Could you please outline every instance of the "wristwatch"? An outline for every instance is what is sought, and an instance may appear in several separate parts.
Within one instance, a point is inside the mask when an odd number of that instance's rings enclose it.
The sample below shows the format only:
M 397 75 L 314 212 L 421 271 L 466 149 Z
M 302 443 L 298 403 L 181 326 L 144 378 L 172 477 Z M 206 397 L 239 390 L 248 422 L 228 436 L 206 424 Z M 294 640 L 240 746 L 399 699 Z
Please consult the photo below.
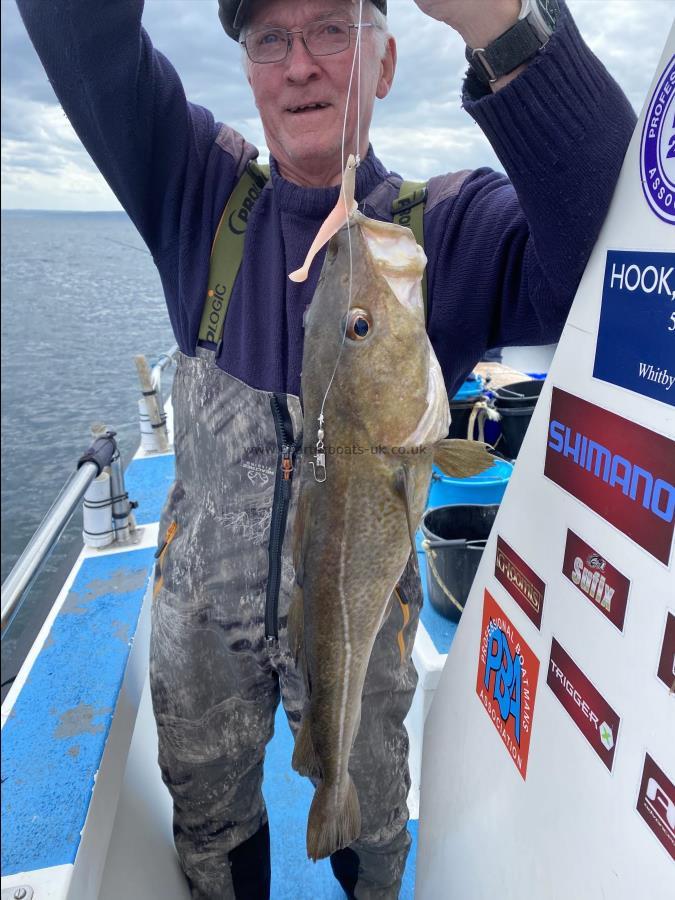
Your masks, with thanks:
M 532 58 L 547 42 L 556 25 L 560 9 L 558 0 L 521 0 L 521 11 L 517 22 L 509 29 L 484 48 L 474 48 L 466 47 L 466 58 L 474 72 L 483 83 L 490 84 Z

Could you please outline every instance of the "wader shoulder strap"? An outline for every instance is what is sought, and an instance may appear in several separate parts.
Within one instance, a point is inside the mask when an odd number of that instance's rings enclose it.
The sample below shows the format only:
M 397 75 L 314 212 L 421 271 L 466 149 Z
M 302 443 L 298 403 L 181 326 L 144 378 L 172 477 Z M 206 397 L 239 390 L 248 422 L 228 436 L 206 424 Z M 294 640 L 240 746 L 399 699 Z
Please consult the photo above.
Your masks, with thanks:
M 249 215 L 269 176 L 269 167 L 250 161 L 236 184 L 226 204 L 215 235 L 211 251 L 207 292 L 198 337 L 200 341 L 208 341 L 219 345 L 222 337 L 225 318 L 233 287 L 243 257 L 245 237 Z
M 398 197 L 393 204 L 393 222 L 411 229 L 418 244 L 424 249 L 423 215 L 427 197 L 427 184 L 423 182 L 402 181 Z M 422 289 L 424 305 L 425 322 L 427 318 L 427 277 L 425 269 L 422 279 Z

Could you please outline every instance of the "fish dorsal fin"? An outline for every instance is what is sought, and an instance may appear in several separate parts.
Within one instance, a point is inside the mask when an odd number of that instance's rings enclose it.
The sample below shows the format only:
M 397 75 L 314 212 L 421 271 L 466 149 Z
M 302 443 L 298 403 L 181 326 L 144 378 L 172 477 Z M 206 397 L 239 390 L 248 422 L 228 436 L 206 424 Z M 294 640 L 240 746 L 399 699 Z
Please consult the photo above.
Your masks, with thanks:
M 342 179 L 342 185 L 337 204 L 325 220 L 315 238 L 308 252 L 302 267 L 289 274 L 290 281 L 299 282 L 304 282 L 307 278 L 312 261 L 318 252 L 347 221 L 357 208 L 357 204 L 355 200 L 355 181 L 356 161 L 354 156 L 350 154 Z
M 457 478 L 465 478 L 482 472 L 490 468 L 494 463 L 494 457 L 489 454 L 487 444 L 481 442 L 461 439 L 446 439 L 435 445 L 434 452 L 434 462 L 446 476 Z

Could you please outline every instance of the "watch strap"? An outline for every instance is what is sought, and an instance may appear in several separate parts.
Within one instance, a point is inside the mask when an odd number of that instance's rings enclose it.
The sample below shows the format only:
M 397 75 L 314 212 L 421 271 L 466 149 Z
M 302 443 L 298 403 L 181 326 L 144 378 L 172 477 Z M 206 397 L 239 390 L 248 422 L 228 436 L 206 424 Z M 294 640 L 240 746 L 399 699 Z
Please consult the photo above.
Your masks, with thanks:
M 467 46 L 465 55 L 472 69 L 483 83 L 489 84 L 512 71 L 520 65 L 532 58 L 545 43 L 531 25 L 526 17 L 517 21 L 514 25 L 484 48 L 471 48 Z

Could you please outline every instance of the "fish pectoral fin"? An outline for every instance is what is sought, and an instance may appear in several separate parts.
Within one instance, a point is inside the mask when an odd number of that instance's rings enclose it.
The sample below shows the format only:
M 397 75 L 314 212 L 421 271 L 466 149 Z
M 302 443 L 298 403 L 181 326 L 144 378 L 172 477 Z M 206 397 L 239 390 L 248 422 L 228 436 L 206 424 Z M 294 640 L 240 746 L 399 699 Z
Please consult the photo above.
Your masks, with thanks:
M 296 582 L 289 609 L 287 624 L 289 647 L 294 661 L 297 665 L 303 645 L 304 637 L 304 593 L 303 588 Z
M 301 491 L 296 512 L 294 525 L 292 550 L 293 564 L 296 574 L 296 584 L 302 586 L 304 582 L 304 561 L 309 531 L 307 517 L 307 513 L 309 505 L 308 499 L 305 491 Z
M 304 593 L 305 557 L 309 532 L 307 519 L 308 501 L 306 494 L 301 492 L 298 503 L 294 525 L 292 554 L 295 573 L 295 585 L 289 608 L 287 628 L 289 645 L 294 660 L 297 666 L 301 654 L 304 638 Z
M 416 526 L 412 519 L 412 512 L 413 502 L 411 478 L 409 470 L 406 465 L 402 465 L 395 473 L 395 488 L 403 500 L 404 504 L 413 558 L 417 565 L 417 550 L 415 540 L 415 536 Z
M 355 175 L 356 163 L 354 157 L 350 155 L 343 175 L 341 191 L 336 205 L 322 224 L 308 252 L 302 267 L 289 274 L 289 279 L 295 282 L 303 282 L 307 279 L 311 265 L 315 256 L 337 231 L 346 223 L 357 208 L 357 204 L 354 198 L 355 186 Z
M 487 444 L 476 441 L 457 439 L 447 439 L 439 442 L 434 449 L 434 462 L 446 476 L 457 478 L 465 478 L 482 472 L 490 468 L 494 463 L 494 457 L 489 454 Z
M 301 775 L 311 778 L 320 779 L 322 776 L 319 760 L 315 751 L 311 735 L 308 715 L 304 715 L 296 737 L 292 759 L 292 768 Z

